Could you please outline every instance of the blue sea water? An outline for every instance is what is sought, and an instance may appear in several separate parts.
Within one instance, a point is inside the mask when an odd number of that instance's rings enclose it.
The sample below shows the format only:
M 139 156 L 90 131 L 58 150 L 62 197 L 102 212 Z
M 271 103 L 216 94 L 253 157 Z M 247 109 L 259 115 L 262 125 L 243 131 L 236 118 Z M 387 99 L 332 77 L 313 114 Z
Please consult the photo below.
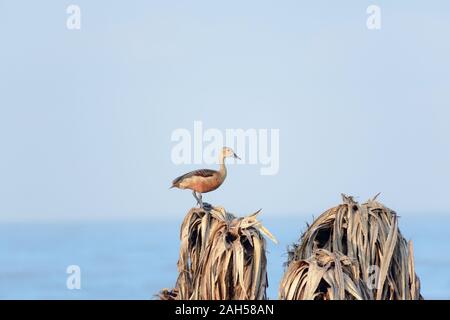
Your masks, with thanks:
M 48 223 L 0 223 L 0 299 L 152 299 L 160 289 L 173 287 L 176 279 L 176 263 L 178 258 L 179 240 L 179 221 L 81 222 Z M 423 296 L 428 299 L 450 299 L 450 218 L 443 216 L 415 216 L 400 219 L 400 228 L 405 237 L 414 241 L 416 270 L 421 280 Z M 283 273 L 283 263 L 286 259 L 286 247 L 297 239 L 304 228 L 305 222 L 312 220 L 300 217 L 297 224 L 292 222 L 295 217 L 277 219 L 271 218 L 263 219 L 263 223 L 278 239 L 280 243 L 276 245 L 268 241 L 269 298 L 276 299 L 278 286 Z M 70 265 L 78 265 L 81 269 L 81 290 L 67 290 L 66 282 L 68 275 L 65 269 Z

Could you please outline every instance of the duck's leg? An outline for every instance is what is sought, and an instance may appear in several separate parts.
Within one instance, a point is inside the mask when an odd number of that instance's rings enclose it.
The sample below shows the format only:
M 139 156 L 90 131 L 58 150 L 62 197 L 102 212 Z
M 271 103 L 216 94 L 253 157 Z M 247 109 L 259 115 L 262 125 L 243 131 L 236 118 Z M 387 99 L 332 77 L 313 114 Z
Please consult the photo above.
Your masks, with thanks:
M 197 193 L 198 192 L 194 191 L 192 193 L 197 202 L 197 203 L 201 208 L 201 200 L 197 197 Z
M 202 193 L 199 192 L 198 194 L 199 196 L 199 202 L 200 208 L 203 208 Z
M 212 205 L 206 202 L 203 202 L 202 199 L 202 193 L 198 193 L 200 202 L 200 207 L 205 210 L 208 211 L 210 211 L 212 209 Z

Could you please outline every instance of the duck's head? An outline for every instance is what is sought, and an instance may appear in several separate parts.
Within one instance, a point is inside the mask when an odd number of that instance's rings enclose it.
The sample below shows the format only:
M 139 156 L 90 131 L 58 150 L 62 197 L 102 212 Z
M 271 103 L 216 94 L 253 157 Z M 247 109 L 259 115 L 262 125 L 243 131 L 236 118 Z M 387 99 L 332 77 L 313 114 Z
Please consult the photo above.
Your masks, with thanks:
M 232 149 L 228 147 L 223 147 L 222 152 L 222 156 L 225 158 L 230 157 L 235 158 L 240 160 L 240 159 L 233 150 L 234 149 Z

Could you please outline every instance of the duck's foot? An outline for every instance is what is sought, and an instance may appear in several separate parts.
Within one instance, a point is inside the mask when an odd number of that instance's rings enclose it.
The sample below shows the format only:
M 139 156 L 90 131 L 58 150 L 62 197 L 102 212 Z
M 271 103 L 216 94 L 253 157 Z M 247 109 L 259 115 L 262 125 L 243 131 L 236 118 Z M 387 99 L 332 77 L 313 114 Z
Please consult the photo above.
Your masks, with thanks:
M 213 209 L 213 206 L 210 204 L 206 202 L 203 202 L 201 208 L 205 209 L 203 210 L 209 211 Z

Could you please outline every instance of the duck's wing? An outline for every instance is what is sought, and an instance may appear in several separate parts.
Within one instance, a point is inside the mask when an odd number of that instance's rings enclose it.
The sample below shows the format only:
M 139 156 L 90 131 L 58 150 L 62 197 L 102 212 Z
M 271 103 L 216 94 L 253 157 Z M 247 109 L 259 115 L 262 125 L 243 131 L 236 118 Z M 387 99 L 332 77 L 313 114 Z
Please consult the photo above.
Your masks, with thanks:
M 173 180 L 172 185 L 174 187 L 179 186 L 177 185 L 185 179 L 197 176 L 198 177 L 204 177 L 204 178 L 213 176 L 216 172 L 215 170 L 205 169 L 200 169 L 198 170 L 192 171 L 181 176 L 180 176 Z

